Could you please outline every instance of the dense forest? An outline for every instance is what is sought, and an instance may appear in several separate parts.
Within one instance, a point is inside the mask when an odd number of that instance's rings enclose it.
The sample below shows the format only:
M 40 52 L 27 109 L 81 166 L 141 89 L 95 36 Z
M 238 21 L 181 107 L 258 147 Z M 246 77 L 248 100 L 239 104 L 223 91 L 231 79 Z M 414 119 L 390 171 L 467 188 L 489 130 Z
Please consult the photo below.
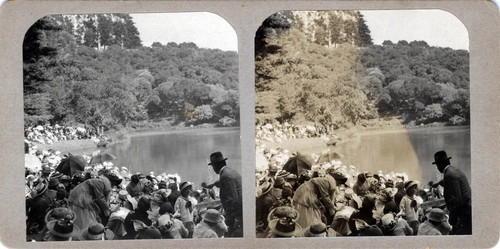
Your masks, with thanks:
M 98 15 L 57 15 L 47 16 L 37 21 L 26 33 L 23 46 L 25 125 L 46 124 L 84 124 L 112 129 L 123 127 L 131 127 L 168 120 L 171 124 L 181 126 L 207 124 L 226 126 L 239 125 L 239 99 L 237 52 L 199 48 L 193 43 L 173 43 L 163 44 L 156 42 L 150 47 L 142 46 L 138 31 L 134 25 L 132 18 L 126 14 L 100 14 Z
M 257 122 L 287 122 L 299 124 L 314 123 L 326 131 L 360 125 L 366 125 L 371 120 L 397 117 L 407 126 L 424 125 L 438 123 L 448 125 L 466 125 L 470 123 L 469 88 L 469 51 L 429 46 L 425 41 L 400 41 L 395 44 L 387 40 L 381 45 L 373 45 L 369 30 L 361 14 L 356 11 L 345 11 L 301 12 L 283 11 L 275 14 L 266 19 L 258 30 L 255 37 L 256 73 L 256 114 Z

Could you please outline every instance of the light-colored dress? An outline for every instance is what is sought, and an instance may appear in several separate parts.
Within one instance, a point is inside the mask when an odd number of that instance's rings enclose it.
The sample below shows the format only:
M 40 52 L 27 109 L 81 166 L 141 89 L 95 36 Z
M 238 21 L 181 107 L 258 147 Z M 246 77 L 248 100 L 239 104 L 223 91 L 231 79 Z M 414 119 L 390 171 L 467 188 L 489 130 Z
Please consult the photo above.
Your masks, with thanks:
M 91 178 L 78 185 L 71 191 L 68 199 L 69 207 L 75 212 L 76 216 L 74 223 L 76 226 L 82 230 L 86 230 L 90 224 L 97 222 L 97 217 L 104 214 L 109 211 L 109 199 L 111 191 L 112 190 L 110 181 L 105 177 Z

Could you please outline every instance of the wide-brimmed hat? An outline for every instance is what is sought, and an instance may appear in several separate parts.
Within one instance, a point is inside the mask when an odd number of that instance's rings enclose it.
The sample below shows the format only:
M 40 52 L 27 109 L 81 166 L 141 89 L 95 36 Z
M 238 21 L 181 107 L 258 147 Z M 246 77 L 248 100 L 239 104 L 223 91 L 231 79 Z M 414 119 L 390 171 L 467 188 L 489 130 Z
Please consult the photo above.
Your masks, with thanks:
M 34 198 L 43 194 L 48 188 L 49 184 L 47 180 L 45 179 L 40 179 L 42 180 L 38 182 L 33 189 L 30 194 L 31 198 Z
M 294 221 L 289 221 L 289 219 L 274 219 L 269 222 L 269 227 L 272 232 L 278 235 L 288 237 L 297 236 L 298 234 L 302 229 L 299 224 L 298 224 Z
M 53 173 L 50 177 L 52 179 L 56 179 L 60 180 L 62 178 L 63 174 L 57 171 Z
M 388 213 L 383 216 L 382 215 L 381 222 L 381 227 L 386 231 L 392 231 L 396 228 L 397 224 L 397 223 L 395 219 L 393 214 L 392 213 Z
M 267 194 L 270 190 L 271 191 L 274 185 L 274 182 L 272 178 L 271 177 L 267 177 L 260 183 L 259 187 L 261 190 L 261 195 Z
M 49 231 L 53 234 L 59 237 L 66 238 L 73 237 L 79 234 L 79 228 L 74 225 L 72 220 L 68 219 L 61 219 L 57 220 L 53 220 L 48 222 L 46 226 Z
M 60 183 L 58 179 L 57 178 L 53 178 L 51 177 L 49 181 L 49 187 L 53 188 L 57 187 Z
M 439 151 L 434 154 L 434 159 L 435 161 L 431 164 L 436 164 L 438 163 L 445 162 L 449 164 L 449 160 L 453 157 L 448 157 L 445 151 Z
M 173 214 L 175 211 L 171 203 L 169 202 L 165 202 L 160 205 L 159 214 L 161 215 L 169 213 L 167 214 Z
M 354 193 L 353 189 L 349 188 L 345 189 L 344 193 L 344 197 L 351 199 Z
M 118 198 L 125 201 L 126 199 L 127 201 L 127 196 L 130 194 L 126 191 L 128 190 L 120 190 L 118 193 Z
M 209 165 L 213 165 L 224 161 L 224 162 L 229 158 L 224 158 L 221 152 L 217 151 L 219 152 L 215 152 L 210 155 L 210 163 L 207 164 Z
M 222 221 L 222 217 L 220 212 L 214 209 L 207 209 L 202 216 L 203 220 L 208 221 L 213 223 L 217 223 L 221 221 Z
M 327 227 L 324 223 L 320 222 L 312 225 L 304 232 L 304 236 L 307 237 L 326 237 L 327 235 Z
M 442 209 L 438 208 L 432 208 L 431 211 L 430 209 L 426 215 L 426 217 L 430 220 L 438 222 L 442 222 L 446 220 L 446 214 Z
M 279 172 L 276 176 L 277 177 L 281 177 L 285 178 L 292 173 L 285 171 L 283 170 Z
M 180 185 L 180 189 L 181 193 L 185 188 L 187 188 L 191 186 L 192 188 L 193 184 L 190 182 L 182 182 Z
M 275 181 L 274 182 L 274 186 L 280 186 L 285 184 L 286 182 L 284 178 L 282 177 L 276 177 Z
M 140 239 L 161 239 L 161 233 L 157 228 L 153 227 L 149 227 L 139 231 L 138 232 L 137 238 Z
M 67 218 L 74 221 L 76 218 L 76 214 L 71 209 L 63 207 L 57 207 L 48 211 L 46 215 L 45 216 L 45 223 L 48 223 L 49 221 L 63 219 L 63 218 Z
M 84 240 L 112 240 L 114 237 L 114 233 L 111 231 L 105 228 L 102 224 L 98 223 L 96 223 L 89 226 L 88 229 L 84 230 L 82 234 L 81 235 L 81 239 Z
M 412 187 L 414 186 L 418 186 L 418 183 L 415 181 L 411 180 L 407 182 L 406 182 L 404 186 L 405 188 L 405 190 L 407 190 Z
M 300 214 L 297 210 L 292 207 L 288 206 L 280 206 L 275 208 L 270 211 L 267 218 L 268 222 L 269 222 L 275 219 L 280 219 L 284 218 L 294 220 L 294 221 L 298 219 L 300 215 Z

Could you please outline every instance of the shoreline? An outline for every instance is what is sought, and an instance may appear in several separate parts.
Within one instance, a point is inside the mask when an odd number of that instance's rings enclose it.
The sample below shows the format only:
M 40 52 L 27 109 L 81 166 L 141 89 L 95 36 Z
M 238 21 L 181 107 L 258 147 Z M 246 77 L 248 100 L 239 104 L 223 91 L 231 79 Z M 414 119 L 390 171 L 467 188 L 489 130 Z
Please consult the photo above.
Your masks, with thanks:
M 59 151 L 64 154 L 70 153 L 74 153 L 74 151 L 83 151 L 82 155 L 83 154 L 91 154 L 98 150 L 103 150 L 113 145 L 118 143 L 122 143 L 128 140 L 133 137 L 150 136 L 154 135 L 173 134 L 193 133 L 201 135 L 211 131 L 211 134 L 227 131 L 233 132 L 240 131 L 242 127 L 220 127 L 198 128 L 185 128 L 171 130 L 157 131 L 126 131 L 122 132 L 124 137 L 121 139 L 117 139 L 121 132 L 111 132 L 106 135 L 114 140 L 105 148 L 98 148 L 95 142 L 91 139 L 80 139 L 60 141 L 56 142 L 52 144 L 43 144 L 32 142 L 39 149 L 43 150 L 54 149 L 55 151 Z

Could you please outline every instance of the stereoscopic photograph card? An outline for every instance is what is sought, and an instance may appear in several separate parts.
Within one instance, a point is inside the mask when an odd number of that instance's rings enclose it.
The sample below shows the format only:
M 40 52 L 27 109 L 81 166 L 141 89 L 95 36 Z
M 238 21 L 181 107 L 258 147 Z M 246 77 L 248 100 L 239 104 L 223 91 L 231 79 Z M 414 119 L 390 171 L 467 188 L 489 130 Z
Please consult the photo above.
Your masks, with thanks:
M 28 1 L 5 1 L 0 7 L 0 32 L 2 85 L 0 119 L 2 194 L 4 198 L 0 242 L 4 248 L 92 248 L 256 248 L 283 247 L 350 248 L 412 247 L 435 248 L 493 248 L 498 242 L 498 196 L 493 194 L 498 177 L 497 143 L 498 103 L 498 7 L 487 1 L 382 1 L 378 2 L 336 1 Z
M 471 192 L 470 121 L 469 39 L 465 26 L 452 14 L 439 10 L 344 10 L 340 11 L 283 11 L 275 13 L 265 20 L 256 33 L 256 159 L 257 198 L 256 203 L 257 237 L 295 237 L 384 236 L 472 235 Z M 452 164 L 447 154 L 454 155 Z

